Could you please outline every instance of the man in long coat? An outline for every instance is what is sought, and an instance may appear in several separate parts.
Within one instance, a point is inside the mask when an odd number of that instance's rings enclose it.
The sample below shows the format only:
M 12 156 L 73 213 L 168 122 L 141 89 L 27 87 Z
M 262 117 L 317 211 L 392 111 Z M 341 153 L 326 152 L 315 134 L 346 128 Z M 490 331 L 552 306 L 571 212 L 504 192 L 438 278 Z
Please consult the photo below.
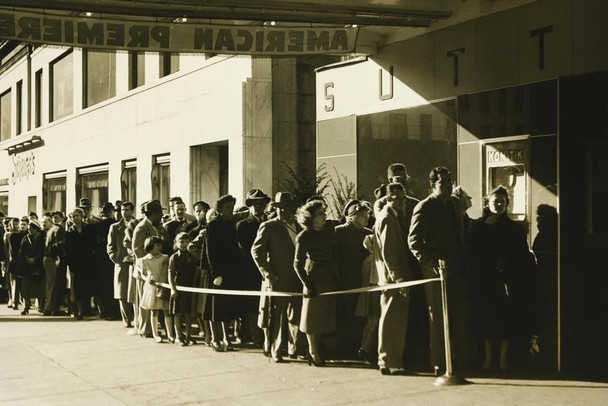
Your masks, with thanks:
M 248 217 L 238 222 L 236 227 L 237 235 L 243 258 L 243 265 L 244 271 L 242 288 L 248 290 L 259 290 L 261 287 L 262 278 L 254 261 L 251 254 L 251 249 L 261 223 L 267 220 L 264 211 L 270 199 L 265 193 L 258 189 L 253 189 L 248 192 L 245 202 L 250 211 Z M 248 330 L 252 342 L 257 346 L 261 346 L 262 342 L 257 324 L 259 301 L 258 297 L 244 297 L 244 320 L 242 320 L 243 330 Z
M 450 330 L 455 367 L 461 366 L 468 358 L 466 347 L 470 339 L 469 328 L 471 313 L 470 283 L 467 272 L 463 234 L 463 211 L 459 199 L 451 195 L 452 191 L 451 171 L 443 167 L 436 167 L 430 173 L 429 177 L 432 193 L 415 207 L 408 238 L 409 246 L 421 264 L 423 278 L 434 278 L 438 276 L 438 269 L 443 268 L 448 276 L 446 281 L 450 321 Z M 431 343 L 431 357 L 437 375 L 445 370 L 442 300 L 440 283 L 425 284 L 425 290 L 429 315 Z
M 121 206 L 121 220 L 111 225 L 108 233 L 107 242 L 107 253 L 110 259 L 114 264 L 114 298 L 118 300 L 123 325 L 128 328 L 132 327 L 133 317 L 133 309 L 127 302 L 128 290 L 130 274 L 130 270 L 133 260 L 123 243 L 125 236 L 126 230 L 133 220 L 133 213 L 134 205 L 130 202 L 124 202 Z
M 143 277 L 141 274 L 141 261 L 146 254 L 144 243 L 146 239 L 151 236 L 158 236 L 167 240 L 168 236 L 162 225 L 162 206 L 159 200 L 150 200 L 142 204 L 141 210 L 146 218 L 138 223 L 133 233 L 132 244 L 132 249 L 136 259 L 136 272 L 140 272 L 140 277 L 138 283 L 138 295 L 140 299 L 143 292 Z M 140 307 L 140 319 L 138 322 L 140 335 L 147 336 L 151 336 L 150 315 L 150 310 L 144 309 Z
M 295 238 L 301 230 L 294 218 L 296 205 L 291 194 L 286 192 L 279 192 L 271 204 L 277 211 L 277 217 L 261 224 L 251 249 L 252 257 L 264 279 L 262 290 L 273 290 L 287 292 L 302 292 L 302 284 L 294 270 L 293 266 L 295 251 Z M 302 355 L 305 342 L 303 334 L 299 332 L 299 326 L 302 303 L 301 297 L 279 297 L 265 298 L 260 298 L 267 311 L 262 312 L 259 322 L 260 327 L 266 328 L 269 342 L 265 344 L 265 350 L 270 352 L 270 355 L 275 362 L 281 362 L 283 346 L 287 337 L 288 343 L 288 353 L 291 359 Z

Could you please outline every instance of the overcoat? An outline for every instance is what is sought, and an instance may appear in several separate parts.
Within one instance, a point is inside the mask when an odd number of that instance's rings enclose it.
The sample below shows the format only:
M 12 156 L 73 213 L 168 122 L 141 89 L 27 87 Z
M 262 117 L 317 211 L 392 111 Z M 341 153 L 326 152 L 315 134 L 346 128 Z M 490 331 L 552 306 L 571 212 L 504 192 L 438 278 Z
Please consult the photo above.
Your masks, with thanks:
M 73 288 L 73 292 L 75 300 L 87 300 L 93 295 L 96 275 L 92 266 L 94 259 L 96 240 L 94 225 L 83 223 L 80 233 L 72 224 L 67 230 L 65 236 L 65 248 L 66 262 L 70 270 L 73 274 L 72 282 Z

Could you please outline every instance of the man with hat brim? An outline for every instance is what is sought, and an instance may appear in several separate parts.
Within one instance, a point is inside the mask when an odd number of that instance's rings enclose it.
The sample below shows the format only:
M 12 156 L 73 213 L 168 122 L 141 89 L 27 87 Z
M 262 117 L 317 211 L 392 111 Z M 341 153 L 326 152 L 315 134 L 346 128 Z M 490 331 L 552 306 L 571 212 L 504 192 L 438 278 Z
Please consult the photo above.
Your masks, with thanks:
M 102 208 L 102 218 L 95 226 L 97 246 L 95 250 L 98 269 L 99 292 L 102 302 L 100 308 L 100 317 L 109 320 L 115 320 L 118 316 L 117 304 L 114 300 L 113 288 L 114 268 L 114 264 L 107 254 L 108 236 L 110 228 L 115 222 L 114 215 L 114 205 L 109 202 L 105 202 Z
M 143 293 L 144 277 L 141 273 L 141 261 L 147 253 L 144 246 L 145 239 L 152 236 L 159 236 L 163 241 L 163 246 L 172 244 L 166 231 L 162 226 L 161 222 L 163 213 L 163 209 L 159 200 L 154 199 L 143 203 L 140 208 L 146 217 L 138 223 L 134 230 L 132 240 L 132 250 L 136 259 L 136 272 L 139 278 L 138 285 L 138 296 L 140 300 Z M 140 307 L 140 318 L 138 322 L 140 336 L 151 337 L 150 314 L 150 310 Z M 169 340 L 173 340 L 173 332 L 168 332 Z
M 346 223 L 335 228 L 339 278 L 338 283 L 338 290 L 345 290 L 363 287 L 362 275 L 361 271 L 363 262 L 369 253 L 362 244 L 366 236 L 372 234 L 372 230 L 366 227 L 370 216 L 371 206 L 368 202 L 357 200 L 350 200 L 345 206 L 343 213 Z M 341 343 L 338 347 L 347 356 L 355 355 L 361 346 L 361 340 L 363 327 L 361 318 L 354 315 L 358 299 L 358 295 L 341 295 L 337 298 L 337 329 Z
M 278 211 L 276 217 L 261 224 L 251 249 L 252 257 L 263 278 L 262 290 L 292 292 L 302 292 L 302 284 L 294 270 L 295 240 L 301 228 L 294 218 L 297 205 L 290 193 L 286 192 L 278 192 L 270 205 Z M 267 340 L 264 346 L 264 350 L 276 362 L 283 362 L 282 354 L 286 335 L 288 339 L 287 348 L 290 358 L 294 358 L 305 353 L 306 340 L 299 328 L 302 301 L 301 297 L 262 297 L 260 301 L 261 309 L 258 321 L 259 326 L 265 329 Z
M 262 279 L 251 255 L 251 248 L 261 223 L 267 220 L 264 210 L 271 199 L 262 191 L 258 189 L 252 189 L 247 194 L 245 203 L 248 208 L 248 216 L 244 219 L 239 221 L 236 226 L 237 236 L 243 259 L 244 271 L 244 283 L 243 289 L 250 290 L 260 290 Z M 257 325 L 257 319 L 259 308 L 259 299 L 255 297 L 244 297 L 243 301 L 245 315 L 242 321 L 243 325 L 242 330 L 248 329 L 251 340 L 256 346 L 262 346 L 261 334 Z M 243 333 L 240 338 L 246 340 Z
M 78 207 L 82 209 L 84 211 L 85 215 L 83 219 L 83 222 L 87 224 L 93 224 L 98 223 L 101 219 L 98 217 L 92 214 L 92 206 L 89 198 L 81 198 L 79 201 L 79 205 Z
M 66 222 L 62 212 L 52 212 L 53 224 L 46 234 L 45 247 L 45 252 L 43 262 L 46 274 L 46 291 L 45 316 L 57 316 L 66 314 L 60 310 L 60 305 L 65 292 L 66 282 L 66 275 L 65 242 Z M 55 222 L 55 218 L 60 219 L 58 224 Z
M 408 338 L 407 336 L 408 345 L 405 350 L 406 354 L 406 358 L 410 360 L 414 363 L 422 364 L 427 362 L 425 355 L 428 347 L 428 322 L 427 309 L 423 289 L 419 288 L 410 289 L 409 302 Z M 414 279 L 421 279 L 421 274 L 420 265 L 407 246 L 407 241 L 414 207 L 419 203 L 419 200 L 409 195 L 411 179 L 407 171 L 406 165 L 402 163 L 391 163 L 387 169 L 387 175 L 388 183 L 396 183 L 401 184 L 404 188 L 406 193 L 404 214 L 398 216 L 403 238 L 406 243 L 406 250 L 408 255 L 409 267 Z M 380 197 L 374 204 L 374 213 L 377 217 L 380 211 L 386 203 L 386 197 Z M 386 185 L 376 192 L 384 196 L 386 193 Z
M 107 254 L 114 265 L 113 280 L 113 287 L 114 299 L 118 300 L 123 325 L 128 328 L 132 327 L 134 309 L 128 305 L 128 292 L 131 273 L 130 272 L 133 260 L 123 243 L 127 229 L 136 221 L 133 217 L 134 204 L 130 202 L 121 203 L 121 220 L 111 225 L 108 232 L 106 250 Z
M 20 245 L 18 264 L 22 279 L 22 295 L 25 305 L 21 315 L 28 315 L 31 304 L 31 298 L 37 298 L 39 309 L 44 309 L 44 289 L 45 285 L 44 280 L 44 270 L 43 261 L 45 241 L 45 234 L 39 221 L 36 219 L 29 219 L 28 232 L 23 239 Z

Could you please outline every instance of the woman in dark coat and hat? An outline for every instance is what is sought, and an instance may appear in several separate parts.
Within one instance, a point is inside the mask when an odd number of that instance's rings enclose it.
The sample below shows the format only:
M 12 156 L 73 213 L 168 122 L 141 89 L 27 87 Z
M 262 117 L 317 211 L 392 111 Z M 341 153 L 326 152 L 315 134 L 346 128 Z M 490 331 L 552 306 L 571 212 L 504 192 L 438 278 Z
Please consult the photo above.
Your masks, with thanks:
M 43 260 L 45 244 L 45 234 L 38 220 L 34 219 L 29 219 L 28 232 L 22 240 L 19 252 L 19 267 L 21 272 L 22 282 L 22 294 L 25 304 L 24 309 L 21 314 L 24 315 L 28 314 L 31 305 L 30 301 L 32 297 L 38 299 L 38 305 L 40 309 L 44 308 L 44 271 Z
M 206 252 L 209 269 L 214 288 L 219 289 L 239 289 L 242 279 L 241 258 L 235 226 L 232 217 L 236 199 L 230 195 L 223 195 L 216 203 L 217 216 L 210 221 L 206 230 Z M 240 305 L 241 301 L 237 296 L 211 295 L 205 310 L 206 318 L 212 321 L 212 347 L 216 350 L 233 350 L 229 339 L 227 326 L 229 321 L 237 319 L 240 313 Z M 223 341 L 219 342 L 223 335 Z
M 335 331 L 336 327 L 336 303 L 335 296 L 316 296 L 321 293 L 335 290 L 337 285 L 336 246 L 336 237 L 333 223 L 326 220 L 326 207 L 324 201 L 314 200 L 301 207 L 298 214 L 298 221 L 305 229 L 297 235 L 296 242 L 294 268 L 304 286 L 304 295 L 300 325 L 300 330 L 306 334 L 309 345 L 308 361 L 316 366 L 325 366 L 325 362 L 319 351 L 319 345 L 323 334 Z

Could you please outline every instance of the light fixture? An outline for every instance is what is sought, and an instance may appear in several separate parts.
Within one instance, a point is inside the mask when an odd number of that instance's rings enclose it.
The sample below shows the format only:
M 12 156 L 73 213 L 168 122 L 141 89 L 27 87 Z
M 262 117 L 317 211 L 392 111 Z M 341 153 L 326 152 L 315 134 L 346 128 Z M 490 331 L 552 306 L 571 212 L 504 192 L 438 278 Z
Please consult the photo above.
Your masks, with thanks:
M 183 17 L 178 17 L 173 20 L 174 23 L 184 23 L 188 21 L 187 17 L 185 16 L 181 16 Z
M 85 17 L 89 17 L 93 16 L 93 12 L 87 11 L 86 12 L 82 12 L 80 15 L 80 16 Z
M 276 24 L 276 22 L 274 21 L 267 21 L 262 24 L 265 26 L 275 26 Z

